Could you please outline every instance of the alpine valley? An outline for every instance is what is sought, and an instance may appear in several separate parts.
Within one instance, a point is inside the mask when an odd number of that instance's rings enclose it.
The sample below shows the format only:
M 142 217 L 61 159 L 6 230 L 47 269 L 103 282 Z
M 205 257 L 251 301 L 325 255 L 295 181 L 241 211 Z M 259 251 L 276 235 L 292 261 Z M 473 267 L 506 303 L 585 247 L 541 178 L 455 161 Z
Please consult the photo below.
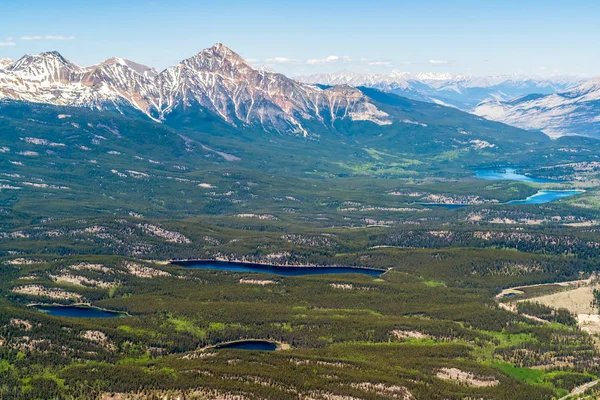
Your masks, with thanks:
M 405 399 L 552 399 L 572 394 L 598 396 L 600 325 L 598 274 L 600 265 L 600 141 L 595 130 L 599 116 L 594 97 L 595 84 L 571 78 L 541 79 L 443 77 L 430 75 L 364 76 L 350 74 L 291 79 L 281 74 L 255 68 L 223 44 L 217 44 L 163 71 L 117 57 L 89 67 L 77 66 L 55 51 L 0 61 L 0 399 Z

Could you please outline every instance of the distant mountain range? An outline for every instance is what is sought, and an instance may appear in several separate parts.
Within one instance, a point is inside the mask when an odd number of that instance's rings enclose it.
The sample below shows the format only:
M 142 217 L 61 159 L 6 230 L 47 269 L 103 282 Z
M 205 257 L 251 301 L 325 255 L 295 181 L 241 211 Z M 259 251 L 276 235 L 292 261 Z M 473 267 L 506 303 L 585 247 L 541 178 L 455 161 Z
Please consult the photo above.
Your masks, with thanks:
M 548 95 L 528 95 L 509 101 L 500 101 L 490 100 L 479 105 L 474 112 L 478 115 L 526 129 L 533 129 L 540 130 L 552 137 L 557 137 L 567 135 L 580 135 L 600 138 L 600 78 L 594 78 L 568 90 Z
M 571 88 L 582 82 L 583 78 L 568 76 L 545 77 L 521 75 L 500 75 L 485 77 L 476 77 L 443 73 L 418 73 L 414 74 L 398 71 L 393 71 L 389 74 L 361 74 L 348 71 L 343 71 L 338 73 L 328 74 L 321 74 L 296 77 L 300 82 L 311 84 L 364 86 L 377 89 L 413 99 L 451 106 L 467 111 L 472 111 L 479 103 L 491 99 L 502 101 L 530 94 L 549 94 Z

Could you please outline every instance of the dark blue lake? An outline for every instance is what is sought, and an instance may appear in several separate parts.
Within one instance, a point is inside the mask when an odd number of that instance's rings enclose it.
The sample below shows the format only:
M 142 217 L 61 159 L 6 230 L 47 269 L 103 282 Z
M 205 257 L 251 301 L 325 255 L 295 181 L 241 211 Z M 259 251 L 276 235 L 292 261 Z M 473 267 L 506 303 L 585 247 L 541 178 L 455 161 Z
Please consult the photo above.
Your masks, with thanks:
M 563 198 L 581 194 L 584 192 L 575 190 L 567 191 L 568 190 L 562 191 L 543 190 L 528 198 L 523 200 L 517 200 L 509 202 L 508 204 L 542 204 L 546 203 Z
M 124 316 L 124 314 L 119 312 L 99 309 L 99 308 L 83 306 L 73 306 L 51 305 L 34 305 L 33 307 L 40 311 L 53 316 L 81 318 L 115 318 Z
M 542 178 L 535 178 L 531 177 L 518 173 L 516 169 L 512 168 L 498 168 L 494 169 L 482 169 L 474 171 L 478 179 L 489 180 L 507 180 L 527 182 L 538 183 L 554 183 L 559 182 Z
M 171 264 L 182 266 L 186 268 L 209 269 L 236 272 L 265 273 L 286 276 L 299 276 L 329 274 L 348 274 L 353 273 L 364 274 L 376 277 L 382 275 L 385 271 L 366 268 L 332 267 L 307 267 L 291 266 L 287 267 L 257 264 L 217 261 L 184 261 L 180 262 L 174 262 Z
M 237 341 L 239 342 L 230 343 L 216 346 L 217 349 L 233 349 L 244 350 L 267 351 L 275 351 L 277 348 L 277 344 L 272 342 L 264 341 Z

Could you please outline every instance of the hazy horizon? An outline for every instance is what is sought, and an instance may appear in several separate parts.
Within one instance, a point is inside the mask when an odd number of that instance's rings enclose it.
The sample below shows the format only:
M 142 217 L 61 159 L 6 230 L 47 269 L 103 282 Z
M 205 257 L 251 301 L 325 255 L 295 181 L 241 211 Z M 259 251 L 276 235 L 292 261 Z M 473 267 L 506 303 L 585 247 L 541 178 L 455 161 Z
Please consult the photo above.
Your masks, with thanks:
M 251 66 L 257 69 L 264 69 L 273 72 L 283 73 L 291 77 L 299 77 L 317 75 L 351 73 L 365 75 L 403 75 L 412 76 L 421 74 L 424 75 L 435 75 L 440 76 L 447 75 L 453 78 L 461 76 L 479 78 L 513 76 L 517 77 L 544 78 L 554 78 L 567 77 L 586 79 L 600 75 L 566 74 L 548 72 L 544 73 L 531 73 L 515 72 L 484 74 L 478 74 L 458 72 L 451 72 L 441 69 L 425 68 L 422 70 L 416 70 L 408 71 L 407 69 L 395 68 L 389 70 L 369 71 L 363 71 L 348 65 L 340 65 L 338 69 L 328 70 L 326 67 L 321 70 L 307 71 L 306 73 L 290 74 L 280 71 L 279 65 L 275 64 L 260 63 L 259 60 L 244 58 Z M 78 63 L 67 54 L 55 49 L 48 49 L 35 53 L 26 53 L 19 57 L 12 58 L 4 57 L 0 57 L 1 58 L 9 59 L 15 62 L 28 55 L 36 55 L 51 52 L 57 52 L 66 59 L 80 67 L 87 68 L 101 63 L 112 58 L 118 58 L 141 64 L 148 67 L 153 68 L 160 72 L 172 66 L 177 65 L 177 62 L 163 68 L 160 68 L 153 65 L 142 63 L 138 60 L 117 56 L 112 56 L 95 62 L 91 64 L 82 64 Z M 194 53 L 182 58 L 181 61 L 194 56 L 194 55 L 211 46 L 207 46 Z M 57 40 L 75 40 L 73 39 L 54 39 Z M 228 47 L 226 43 L 222 43 Z

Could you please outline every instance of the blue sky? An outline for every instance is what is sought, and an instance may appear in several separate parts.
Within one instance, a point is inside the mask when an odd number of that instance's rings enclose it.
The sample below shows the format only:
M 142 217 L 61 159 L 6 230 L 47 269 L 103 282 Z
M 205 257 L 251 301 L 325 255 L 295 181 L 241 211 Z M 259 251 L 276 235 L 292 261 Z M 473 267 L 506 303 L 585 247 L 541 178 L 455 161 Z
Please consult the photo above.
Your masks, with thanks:
M 390 1 L 386 0 L 354 1 L 300 0 L 288 1 L 256 0 L 252 1 L 132 0 L 75 1 L 71 0 L 0 0 L 0 57 L 17 59 L 23 55 L 56 49 L 78 65 L 91 65 L 113 56 L 123 57 L 162 69 L 192 55 L 216 42 L 224 43 L 257 65 L 267 64 L 271 69 L 291 75 L 336 71 L 346 69 L 362 72 L 388 72 L 394 69 L 410 72 L 432 71 L 484 75 L 502 73 L 600 75 L 600 48 L 597 41 L 600 36 L 600 2 L 596 0 L 547 1 L 529 0 L 452 0 Z

